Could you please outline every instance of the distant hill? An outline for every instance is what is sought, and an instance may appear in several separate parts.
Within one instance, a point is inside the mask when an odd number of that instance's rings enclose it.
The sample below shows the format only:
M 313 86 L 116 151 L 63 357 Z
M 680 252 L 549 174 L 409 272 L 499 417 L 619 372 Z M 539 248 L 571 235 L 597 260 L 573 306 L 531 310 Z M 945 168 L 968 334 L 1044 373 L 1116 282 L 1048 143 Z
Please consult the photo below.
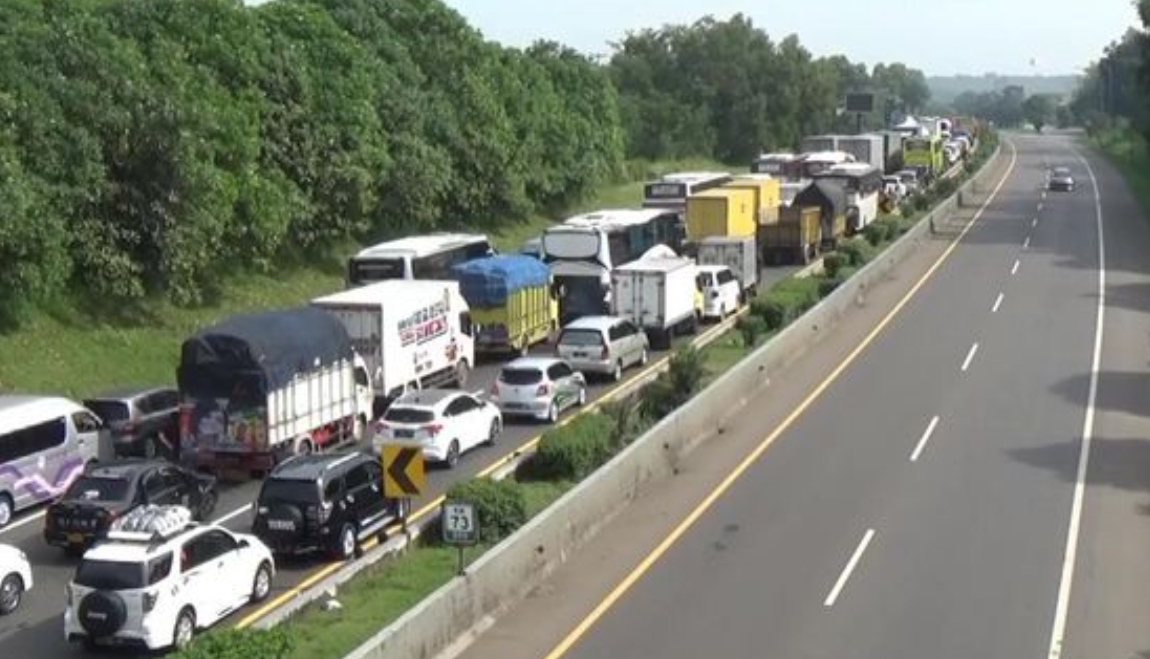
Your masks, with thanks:
M 1080 76 L 1076 75 L 1052 76 L 1032 76 L 1002 75 L 990 73 L 979 76 L 968 75 L 952 76 L 931 76 L 926 79 L 930 89 L 932 102 L 948 103 L 961 93 L 968 91 L 980 93 L 998 90 L 1010 85 L 1021 85 L 1028 96 L 1037 93 L 1067 95 L 1072 93 L 1076 86 Z

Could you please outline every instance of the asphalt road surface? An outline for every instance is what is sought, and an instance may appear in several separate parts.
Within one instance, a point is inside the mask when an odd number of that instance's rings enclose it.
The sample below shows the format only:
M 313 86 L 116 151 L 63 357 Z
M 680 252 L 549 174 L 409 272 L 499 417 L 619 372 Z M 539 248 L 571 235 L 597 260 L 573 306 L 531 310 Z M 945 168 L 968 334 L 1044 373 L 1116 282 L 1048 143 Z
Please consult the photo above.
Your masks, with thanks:
M 752 402 L 729 429 L 684 465 L 683 474 L 645 494 L 508 614 L 447 653 L 469 659 L 603 659 L 616 657 L 790 659 L 998 658 L 1143 659 L 1150 656 L 1150 434 L 1150 231 L 1118 174 L 1095 154 L 1077 152 L 1071 135 L 1012 136 L 1002 185 L 967 232 L 956 225 L 869 293 L 866 304 Z M 1047 166 L 1070 166 L 1079 186 L 1071 193 L 1042 192 Z M 1099 223 L 1105 227 L 1105 268 L 1100 259 Z
M 33 565 L 35 587 L 25 597 L 20 609 L 13 615 L 0 618 L 0 658 L 50 659 L 85 655 L 85 650 L 71 646 L 63 638 L 63 617 L 65 587 L 72 577 L 77 562 L 61 550 L 47 545 L 42 538 L 42 507 L 22 514 L 0 532 L 0 543 L 17 546 L 27 553 Z M 444 493 L 451 484 L 471 477 L 518 450 L 537 437 L 546 429 L 545 425 L 509 420 L 496 448 L 481 447 L 464 455 L 456 469 L 449 471 L 432 467 L 428 471 L 428 492 L 413 501 L 413 510 L 417 511 Z M 251 505 L 258 495 L 259 481 L 235 484 L 221 484 L 220 500 L 216 510 L 216 519 L 232 530 L 249 532 L 251 523 Z M 323 558 L 280 560 L 270 602 L 293 592 L 296 586 L 329 565 Z M 468 385 L 469 391 L 486 392 L 497 374 L 501 362 L 491 360 L 478 366 L 472 372 Z M 767 286 L 799 271 L 798 267 L 764 269 L 761 286 Z M 595 401 L 615 386 L 592 377 L 588 400 Z M 234 614 L 226 624 L 233 624 L 267 608 L 249 607 Z M 667 354 L 652 351 L 652 362 L 665 358 Z M 625 373 L 628 380 L 641 371 L 634 369 Z M 547 347 L 539 347 L 536 352 L 548 352 Z

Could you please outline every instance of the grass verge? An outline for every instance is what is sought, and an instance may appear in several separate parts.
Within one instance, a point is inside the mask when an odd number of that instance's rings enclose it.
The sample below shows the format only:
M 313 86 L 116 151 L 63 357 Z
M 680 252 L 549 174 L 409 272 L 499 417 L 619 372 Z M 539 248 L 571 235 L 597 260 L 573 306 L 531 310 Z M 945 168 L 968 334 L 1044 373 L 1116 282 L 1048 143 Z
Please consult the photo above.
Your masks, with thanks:
M 1093 142 L 1101 149 L 1120 172 L 1139 203 L 1145 217 L 1150 218 L 1150 146 L 1142 135 L 1130 128 L 1101 130 L 1093 136 Z

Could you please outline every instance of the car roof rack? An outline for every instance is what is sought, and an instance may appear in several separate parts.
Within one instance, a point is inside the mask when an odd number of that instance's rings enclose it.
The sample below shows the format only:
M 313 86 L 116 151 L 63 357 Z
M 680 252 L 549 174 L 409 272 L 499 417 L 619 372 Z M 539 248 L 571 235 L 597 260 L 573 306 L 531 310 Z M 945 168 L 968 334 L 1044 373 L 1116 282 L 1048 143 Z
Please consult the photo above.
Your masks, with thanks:
M 106 537 L 110 540 L 156 544 L 161 543 L 178 535 L 195 524 L 191 511 L 183 506 L 175 506 L 146 505 L 134 509 L 113 523 Z

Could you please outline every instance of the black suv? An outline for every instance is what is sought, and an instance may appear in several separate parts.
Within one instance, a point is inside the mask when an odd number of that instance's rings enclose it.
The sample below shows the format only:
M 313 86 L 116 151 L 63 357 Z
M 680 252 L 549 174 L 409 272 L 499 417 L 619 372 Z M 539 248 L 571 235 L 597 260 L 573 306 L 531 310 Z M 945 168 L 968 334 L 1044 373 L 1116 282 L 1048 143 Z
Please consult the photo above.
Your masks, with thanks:
M 82 401 L 83 405 L 100 417 L 110 431 L 116 454 L 122 456 L 161 457 L 172 459 L 178 455 L 179 393 L 170 387 L 138 387 L 111 391 Z
M 374 534 L 382 539 L 389 523 L 403 519 L 407 512 L 405 501 L 385 498 L 383 494 L 383 472 L 377 457 L 361 452 L 336 452 L 296 456 L 280 463 L 263 482 L 257 503 L 252 532 L 277 554 L 291 554 L 319 550 L 345 560 L 361 553 L 361 542 Z
M 70 485 L 66 492 L 46 510 L 44 536 L 49 544 L 79 552 L 105 536 L 110 525 L 115 519 L 144 504 L 179 505 L 188 508 L 197 521 L 206 521 L 214 510 L 218 499 L 216 479 L 211 476 L 187 470 L 162 460 L 124 459 L 92 465 Z

